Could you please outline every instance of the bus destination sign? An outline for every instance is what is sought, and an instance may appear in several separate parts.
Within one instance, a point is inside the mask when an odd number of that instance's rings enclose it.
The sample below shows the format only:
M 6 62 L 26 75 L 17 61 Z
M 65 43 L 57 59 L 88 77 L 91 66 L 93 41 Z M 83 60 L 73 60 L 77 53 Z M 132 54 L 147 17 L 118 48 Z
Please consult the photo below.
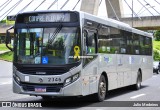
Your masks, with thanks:
M 24 21 L 27 22 L 70 22 L 71 21 L 70 18 L 70 14 L 68 13 L 50 13 L 48 14 L 41 14 L 33 15 L 25 17 Z

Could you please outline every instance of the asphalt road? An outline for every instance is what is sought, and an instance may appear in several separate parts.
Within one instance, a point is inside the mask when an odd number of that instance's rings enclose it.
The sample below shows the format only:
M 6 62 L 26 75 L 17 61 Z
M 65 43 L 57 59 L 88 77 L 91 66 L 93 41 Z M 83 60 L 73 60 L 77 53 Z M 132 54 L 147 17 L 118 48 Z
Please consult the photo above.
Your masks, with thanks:
M 79 98 L 70 97 L 64 98 L 53 99 L 49 101 L 42 100 L 42 98 L 41 97 L 37 97 L 25 95 L 15 94 L 12 91 L 12 63 L 7 62 L 3 61 L 0 61 L 0 101 L 18 101 L 23 102 L 23 101 L 27 102 L 31 102 L 36 103 L 36 102 L 46 104 L 44 108 L 43 109 L 72 109 L 91 110 L 138 110 L 160 110 L 160 107 L 113 107 L 117 105 L 117 103 L 121 103 L 122 105 L 126 105 L 132 101 L 137 101 L 141 102 L 148 101 L 160 101 L 160 75 L 154 74 L 153 77 L 147 80 L 142 83 L 142 88 L 139 90 L 138 91 L 132 90 L 127 87 L 110 91 L 109 92 L 107 97 L 105 101 L 104 102 L 96 103 L 90 100 L 91 96 Z M 21 110 L 22 108 L 0 108 L 0 109 L 5 110 L 11 110 L 9 109 L 16 110 Z M 112 107 L 107 107 L 107 104 L 110 104 L 111 102 Z M 33 108 L 25 108 L 23 109 L 28 109 L 30 110 Z M 37 108 L 38 109 L 42 109 L 43 108 Z M 36 108 L 33 109 L 34 110 L 36 110 Z

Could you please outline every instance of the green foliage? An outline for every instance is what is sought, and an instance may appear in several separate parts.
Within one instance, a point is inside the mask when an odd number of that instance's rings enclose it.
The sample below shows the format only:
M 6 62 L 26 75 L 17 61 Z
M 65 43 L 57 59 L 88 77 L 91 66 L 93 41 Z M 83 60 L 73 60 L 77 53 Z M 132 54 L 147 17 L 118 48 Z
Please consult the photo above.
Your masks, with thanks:
M 154 35 L 154 37 L 156 41 L 160 41 L 160 30 L 157 30 Z
M 153 41 L 153 49 L 155 50 L 159 50 L 160 52 L 160 41 Z
M 153 41 L 153 50 L 154 54 L 153 57 L 155 61 L 159 61 L 160 59 L 160 41 Z
M 160 61 L 160 53 L 158 51 L 154 50 L 154 56 L 153 57 L 155 61 Z
M 6 20 L 2 20 L 1 22 L 0 20 L 0 23 L 6 23 Z
M 9 51 L 9 50 L 6 46 L 5 44 L 0 44 L 0 51 Z
M 1 21 L 0 22 L 1 23 L 6 23 L 8 25 L 16 23 L 15 22 L 15 21 L 3 20 Z

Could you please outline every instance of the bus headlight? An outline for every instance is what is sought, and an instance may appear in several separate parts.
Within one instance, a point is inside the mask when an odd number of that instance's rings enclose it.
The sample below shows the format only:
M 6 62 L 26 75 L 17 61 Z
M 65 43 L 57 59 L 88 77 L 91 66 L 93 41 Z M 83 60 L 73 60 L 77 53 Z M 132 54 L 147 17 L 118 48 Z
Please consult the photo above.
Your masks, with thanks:
M 71 78 L 67 78 L 64 85 L 65 85 L 65 86 L 70 84 L 71 82 L 72 84 L 72 78 L 70 77 Z
M 20 79 L 16 74 L 15 76 L 15 80 L 19 85 L 21 81 Z
M 78 73 L 70 77 L 65 80 L 64 86 L 66 86 L 70 84 L 78 79 L 80 75 L 79 74 L 81 73 Z
M 74 75 L 73 76 L 72 80 L 73 82 L 79 78 L 79 73 L 78 73 Z

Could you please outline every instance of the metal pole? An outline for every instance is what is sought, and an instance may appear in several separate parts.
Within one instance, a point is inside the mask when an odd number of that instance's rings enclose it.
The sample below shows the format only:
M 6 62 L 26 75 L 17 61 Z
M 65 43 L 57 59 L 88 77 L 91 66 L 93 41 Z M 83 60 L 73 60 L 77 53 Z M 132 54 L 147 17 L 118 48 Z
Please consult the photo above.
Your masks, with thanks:
M 78 1 L 72 10 L 74 10 L 80 1 L 81 0 L 78 0 Z
M 154 16 L 151 11 L 147 10 L 149 9 L 145 7 L 145 5 L 142 4 L 139 0 L 136 0 L 143 6 L 144 6 L 144 8 L 153 16 Z
M 8 0 L 0 6 L 0 8 L 6 4 L 8 2 L 10 2 Z
M 60 9 L 60 10 L 64 8 L 64 6 L 70 1 L 68 0 L 67 0 Z
M 126 0 L 124 0 L 127 5 L 130 9 L 132 12 L 133 10 L 133 14 L 139 18 L 141 21 L 141 18 L 136 14 L 132 8 L 133 7 L 129 5 Z
M 35 7 L 37 8 L 33 10 L 35 11 L 47 0 L 43 0 L 38 6 L 39 7 Z
M 55 0 L 48 8 L 47 10 L 48 10 L 59 0 Z
M 132 28 L 133 26 L 133 0 L 132 1 Z
M 153 7 L 155 6 L 151 6 L 146 0 L 143 0 L 147 3 L 145 4 L 149 4 L 150 7 L 156 12 L 160 15 L 160 13 L 154 8 Z
M 120 21 L 112 5 L 110 1 L 111 0 L 108 0 L 109 3 L 116 17 L 116 19 Z
M 7 7 L 7 6 L 12 0 L 8 2 L 4 5 L 3 6 L 0 11 L 0 12 L 4 10 L 3 9 Z
M 57 2 L 57 11 L 58 9 L 58 0 Z

